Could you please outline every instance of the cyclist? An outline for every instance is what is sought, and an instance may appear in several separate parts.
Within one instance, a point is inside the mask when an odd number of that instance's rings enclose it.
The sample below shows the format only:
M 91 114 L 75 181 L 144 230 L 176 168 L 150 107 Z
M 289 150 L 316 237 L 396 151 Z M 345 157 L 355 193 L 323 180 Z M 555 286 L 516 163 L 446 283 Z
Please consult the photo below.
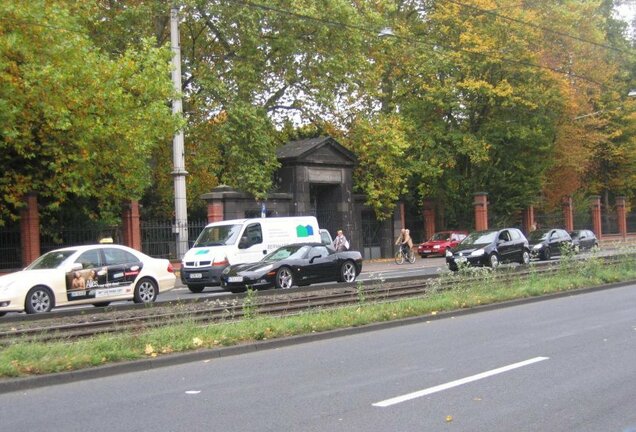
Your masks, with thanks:
M 407 229 L 401 229 L 401 232 L 396 241 L 394 245 L 400 245 L 400 248 L 404 256 L 407 257 L 409 252 L 413 248 L 413 243 L 410 235 L 410 231 Z

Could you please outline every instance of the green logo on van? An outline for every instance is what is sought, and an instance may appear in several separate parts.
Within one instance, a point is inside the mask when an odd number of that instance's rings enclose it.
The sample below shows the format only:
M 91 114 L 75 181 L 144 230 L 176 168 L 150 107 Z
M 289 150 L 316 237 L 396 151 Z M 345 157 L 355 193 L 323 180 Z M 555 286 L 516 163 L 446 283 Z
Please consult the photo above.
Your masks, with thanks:
M 304 225 L 298 225 L 296 228 L 297 237 L 301 238 L 306 237 L 312 236 L 314 233 L 313 227 L 310 225 L 302 226 Z

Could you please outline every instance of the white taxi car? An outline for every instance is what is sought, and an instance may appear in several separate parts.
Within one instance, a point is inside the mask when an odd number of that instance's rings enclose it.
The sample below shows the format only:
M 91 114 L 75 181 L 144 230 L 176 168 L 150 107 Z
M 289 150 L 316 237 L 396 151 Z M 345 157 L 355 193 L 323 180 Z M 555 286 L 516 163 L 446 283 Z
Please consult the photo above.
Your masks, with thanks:
M 0 276 L 0 316 L 12 311 L 19 312 L 24 311 L 29 314 L 48 312 L 54 307 L 87 304 L 106 307 L 111 301 L 132 300 L 137 303 L 147 303 L 155 301 L 159 293 L 174 289 L 176 279 L 173 268 L 169 260 L 150 257 L 136 250 L 124 246 L 111 244 L 100 244 L 64 248 L 55 250 L 42 255 L 22 271 Z

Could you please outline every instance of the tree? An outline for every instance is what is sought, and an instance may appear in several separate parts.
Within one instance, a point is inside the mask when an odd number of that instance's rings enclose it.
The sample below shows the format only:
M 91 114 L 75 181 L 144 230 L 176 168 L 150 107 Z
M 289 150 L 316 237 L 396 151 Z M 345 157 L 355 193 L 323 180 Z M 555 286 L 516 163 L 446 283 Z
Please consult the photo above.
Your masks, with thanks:
M 169 77 L 169 50 L 156 48 L 145 40 L 138 49 L 128 49 L 115 58 L 105 55 L 91 43 L 86 30 L 63 2 L 40 1 L 27 3 L 11 0 L 4 3 L 0 18 L 2 25 L 0 32 L 0 111 L 0 160 L 4 171 L 0 175 L 0 221 L 15 218 L 23 196 L 29 192 L 37 192 L 45 215 L 65 204 L 80 200 L 84 203 L 95 203 L 87 208 L 75 207 L 78 212 L 85 210 L 89 217 L 116 220 L 124 200 L 140 198 L 149 184 L 150 172 L 148 161 L 152 149 L 172 134 L 177 124 L 166 103 L 172 92 Z

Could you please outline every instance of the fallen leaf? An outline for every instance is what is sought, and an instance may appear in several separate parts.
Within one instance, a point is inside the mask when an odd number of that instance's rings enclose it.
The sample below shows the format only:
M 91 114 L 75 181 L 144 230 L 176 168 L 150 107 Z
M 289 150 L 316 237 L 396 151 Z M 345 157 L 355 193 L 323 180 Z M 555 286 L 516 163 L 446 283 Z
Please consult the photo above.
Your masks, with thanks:
M 453 417 L 451 415 L 447 415 L 445 421 L 447 422 L 451 422 L 453 421 Z

